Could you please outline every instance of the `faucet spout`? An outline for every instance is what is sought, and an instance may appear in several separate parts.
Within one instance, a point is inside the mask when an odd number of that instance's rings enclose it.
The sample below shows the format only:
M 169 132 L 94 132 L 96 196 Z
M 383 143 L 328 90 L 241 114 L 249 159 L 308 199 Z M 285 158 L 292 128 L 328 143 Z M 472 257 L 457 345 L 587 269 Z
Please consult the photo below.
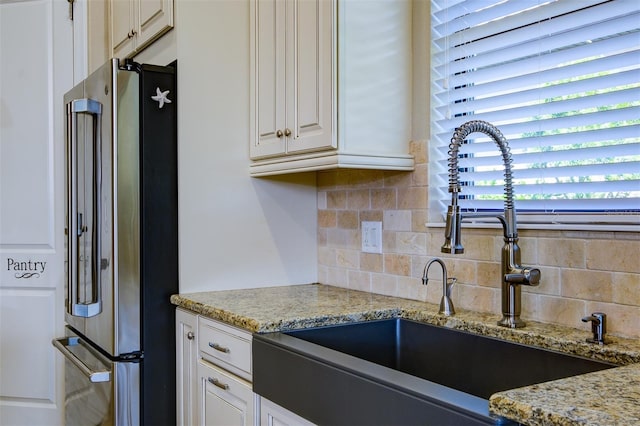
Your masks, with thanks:
M 521 307 L 521 285 L 537 286 L 541 277 L 539 269 L 520 266 L 520 249 L 518 245 L 516 214 L 513 197 L 512 172 L 511 168 L 512 160 L 507 140 L 497 128 L 488 122 L 474 120 L 463 124 L 455 130 L 449 145 L 449 190 L 452 196 L 446 215 L 445 241 L 441 248 L 442 252 L 446 253 L 459 254 L 464 252 L 464 248 L 461 242 L 461 224 L 463 220 L 471 218 L 488 217 L 497 218 L 502 224 L 505 244 L 502 250 L 502 318 L 497 325 L 513 328 L 525 327 L 525 322 L 520 319 Z M 458 193 L 462 191 L 459 182 L 458 159 L 458 152 L 466 137 L 473 132 L 479 132 L 491 137 L 501 152 L 504 166 L 504 210 L 502 214 L 479 212 L 461 212 L 458 202 Z
M 440 258 L 432 258 L 425 266 L 422 279 L 424 285 L 428 285 L 428 271 L 433 263 L 437 263 L 442 267 L 443 290 L 443 295 L 440 304 L 439 313 L 449 316 L 455 314 L 455 310 L 451 298 L 451 292 L 453 287 L 457 281 L 456 278 L 447 278 L 447 271 L 445 263 Z

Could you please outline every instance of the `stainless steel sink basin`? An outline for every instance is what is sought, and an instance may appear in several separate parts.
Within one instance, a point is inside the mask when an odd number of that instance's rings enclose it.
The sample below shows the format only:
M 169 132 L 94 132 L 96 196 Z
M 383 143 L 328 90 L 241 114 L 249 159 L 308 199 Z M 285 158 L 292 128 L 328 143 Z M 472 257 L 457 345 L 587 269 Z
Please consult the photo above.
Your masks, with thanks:
M 254 336 L 254 391 L 317 424 L 505 424 L 508 420 L 491 416 L 488 411 L 488 398 L 495 392 L 609 368 L 614 365 L 583 358 L 403 319 L 391 319 Z

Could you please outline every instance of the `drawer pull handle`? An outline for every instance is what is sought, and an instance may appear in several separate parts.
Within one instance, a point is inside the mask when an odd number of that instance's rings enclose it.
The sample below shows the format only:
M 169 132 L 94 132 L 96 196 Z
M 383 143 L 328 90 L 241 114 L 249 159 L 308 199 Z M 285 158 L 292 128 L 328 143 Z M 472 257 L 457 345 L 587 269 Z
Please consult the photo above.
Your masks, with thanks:
M 218 380 L 214 378 L 208 377 L 208 382 L 224 390 L 228 390 L 229 389 L 229 385 L 221 382 Z
M 231 352 L 230 351 L 230 349 L 226 347 L 221 346 L 218 344 L 213 342 L 209 342 L 208 346 L 220 352 L 227 353 Z

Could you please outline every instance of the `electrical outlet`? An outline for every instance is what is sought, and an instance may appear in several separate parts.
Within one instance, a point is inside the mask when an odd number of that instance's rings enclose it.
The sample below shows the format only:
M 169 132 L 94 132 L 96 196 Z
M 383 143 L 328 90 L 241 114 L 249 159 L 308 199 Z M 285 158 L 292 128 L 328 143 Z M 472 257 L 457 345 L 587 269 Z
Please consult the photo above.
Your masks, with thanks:
M 382 222 L 378 221 L 363 221 L 361 225 L 362 235 L 362 251 L 370 253 L 382 253 Z

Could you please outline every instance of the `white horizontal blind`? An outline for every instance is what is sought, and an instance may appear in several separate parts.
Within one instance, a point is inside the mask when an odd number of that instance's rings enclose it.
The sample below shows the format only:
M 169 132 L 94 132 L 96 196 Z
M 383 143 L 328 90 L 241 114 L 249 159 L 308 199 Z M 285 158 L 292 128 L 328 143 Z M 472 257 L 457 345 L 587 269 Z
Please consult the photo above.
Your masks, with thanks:
M 435 175 L 439 207 L 443 212 L 451 197 L 447 190 L 447 152 L 450 139 L 456 127 L 470 120 L 485 120 L 497 126 L 508 140 L 513 158 L 514 194 L 518 211 L 555 212 L 584 212 L 636 216 L 640 209 L 640 3 L 636 0 L 432 0 L 432 109 L 431 159 L 438 169 Z M 479 133 L 470 134 L 459 153 L 460 182 L 463 186 L 458 204 L 465 210 L 501 210 L 503 206 L 503 165 L 499 150 L 492 140 Z

